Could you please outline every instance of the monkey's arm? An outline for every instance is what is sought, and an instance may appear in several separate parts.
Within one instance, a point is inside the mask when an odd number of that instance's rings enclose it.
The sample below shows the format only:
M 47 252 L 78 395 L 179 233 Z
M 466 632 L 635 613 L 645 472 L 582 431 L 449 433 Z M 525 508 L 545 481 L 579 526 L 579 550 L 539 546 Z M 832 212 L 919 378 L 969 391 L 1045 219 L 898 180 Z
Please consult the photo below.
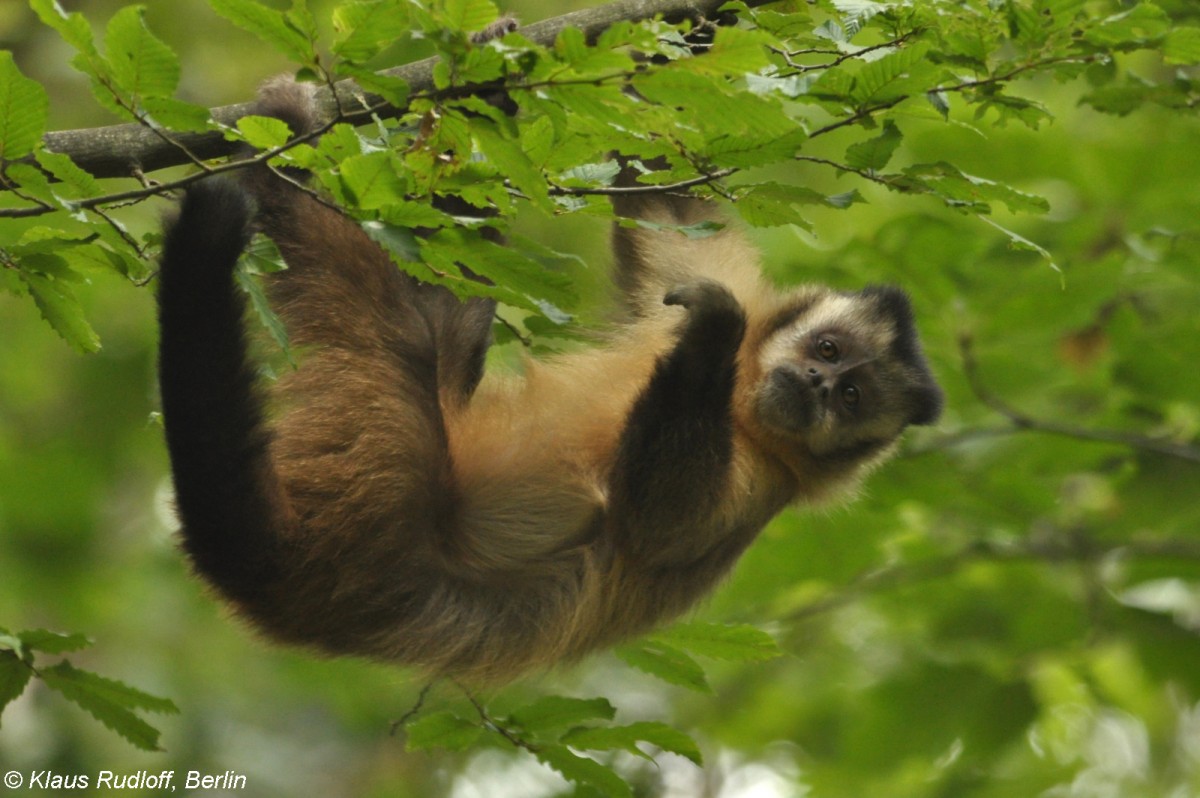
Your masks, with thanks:
M 720 533 L 713 520 L 730 484 L 734 434 L 731 404 L 736 380 L 736 355 L 747 325 L 744 311 L 726 287 L 705 279 L 675 288 L 666 295 L 665 303 L 687 307 L 688 315 L 677 345 L 657 363 L 650 381 L 635 402 L 622 434 L 609 486 L 609 518 L 623 550 L 634 552 L 640 562 L 650 564 L 680 563 L 703 554 Z

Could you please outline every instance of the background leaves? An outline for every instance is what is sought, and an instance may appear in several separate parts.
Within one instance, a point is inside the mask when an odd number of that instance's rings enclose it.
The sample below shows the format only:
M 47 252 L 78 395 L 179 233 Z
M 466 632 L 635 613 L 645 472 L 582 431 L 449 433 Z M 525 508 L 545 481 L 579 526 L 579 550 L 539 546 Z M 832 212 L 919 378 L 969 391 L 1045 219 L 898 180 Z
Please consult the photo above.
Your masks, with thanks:
M 1 9 L 0 134 L 8 155 L 27 154 L 43 131 L 138 119 L 175 130 L 210 126 L 206 107 L 247 100 L 261 78 L 296 68 L 323 80 L 440 53 L 444 87 L 465 75 L 500 76 L 521 113 L 510 119 L 475 98 L 441 96 L 381 79 L 372 87 L 411 101 L 407 115 L 357 128 L 344 125 L 278 159 L 307 166 L 417 275 L 474 291 L 456 264 L 491 265 L 509 324 L 493 368 L 521 358 L 522 343 L 607 318 L 607 198 L 615 150 L 663 167 L 640 178 L 648 185 L 697 180 L 749 225 L 775 280 L 903 284 L 913 296 L 928 353 L 950 397 L 943 424 L 916 435 L 851 505 L 785 513 L 752 547 L 732 578 L 691 623 L 497 693 L 474 695 L 440 684 L 418 701 L 419 677 L 355 661 L 324 661 L 254 642 L 191 582 L 171 541 L 161 434 L 153 420 L 153 303 L 142 285 L 153 269 L 162 204 L 88 200 L 143 189 L 138 181 L 96 180 L 63 155 L 37 151 L 37 163 L 6 164 L 0 210 L 0 226 L 0 621 L 19 628 L 86 629 L 98 644 L 37 633 L 51 682 L 34 679 L 11 635 L 0 637 L 0 761 L 21 769 L 176 768 L 250 772 L 248 794 L 411 795 L 618 795 L 1157 796 L 1199 795 L 1200 641 L 1195 631 L 1200 474 L 1193 458 L 1200 432 L 1197 228 L 1196 9 L 1179 1 L 825 2 L 748 9 L 699 56 L 685 51 L 682 27 L 618 25 L 590 48 L 569 32 L 551 47 L 528 47 L 520 34 L 481 49 L 450 24 L 492 14 L 486 2 L 418 8 L 405 1 L 102 5 L 67 13 L 48 0 Z M 427 205 L 434 192 L 500 214 L 467 224 Z M 69 699 L 94 708 L 154 754 L 138 751 Z M 516 233 L 502 260 L 483 237 L 484 227 Z M 564 11 L 530 1 L 512 9 L 528 22 Z M 170 696 L 183 712 L 160 715 L 139 690 Z M 239 136 L 273 145 L 279 134 L 245 123 Z M 96 682 L 52 663 L 63 657 L 104 677 Z M 667 62 L 646 67 L 632 48 Z

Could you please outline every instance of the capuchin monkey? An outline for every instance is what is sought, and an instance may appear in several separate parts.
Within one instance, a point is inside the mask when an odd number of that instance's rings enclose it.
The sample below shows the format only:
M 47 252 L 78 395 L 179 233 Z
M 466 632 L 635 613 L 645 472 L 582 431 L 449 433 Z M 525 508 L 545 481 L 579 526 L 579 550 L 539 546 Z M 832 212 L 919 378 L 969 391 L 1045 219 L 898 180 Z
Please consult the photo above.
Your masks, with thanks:
M 891 453 L 906 426 L 934 422 L 943 398 L 921 352 L 909 300 L 897 287 L 869 287 L 853 293 L 813 285 L 780 292 L 763 280 L 756 252 L 731 225 L 706 238 L 690 239 L 670 228 L 720 218 L 720 209 L 703 199 L 657 193 L 616 196 L 616 213 L 654 226 L 614 225 L 615 279 L 625 306 L 624 321 L 601 346 L 529 362 L 521 374 L 484 372 L 495 303 L 482 298 L 463 300 L 403 273 L 355 222 L 288 182 L 258 167 L 237 181 L 209 177 L 189 188 L 165 235 L 159 290 L 161 398 L 184 546 L 193 566 L 240 614 L 273 639 L 326 652 L 392 661 L 477 684 L 495 684 L 584 655 L 680 616 L 718 584 L 768 521 L 791 503 L 812 503 L 847 492 Z M 301 358 L 300 367 L 267 387 L 257 378 L 232 270 L 255 230 L 275 240 L 289 268 L 269 278 L 270 298 Z M 316 128 L 311 92 L 302 84 L 277 80 L 265 87 L 257 113 L 282 118 L 299 135 Z

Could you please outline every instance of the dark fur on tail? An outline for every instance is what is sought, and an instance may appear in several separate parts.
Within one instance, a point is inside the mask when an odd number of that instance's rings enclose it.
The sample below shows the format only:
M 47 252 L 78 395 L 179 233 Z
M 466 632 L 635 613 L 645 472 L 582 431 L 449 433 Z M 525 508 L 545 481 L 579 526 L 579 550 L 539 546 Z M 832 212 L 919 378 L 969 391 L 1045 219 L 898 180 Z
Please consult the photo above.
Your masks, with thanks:
M 167 228 L 158 297 L 161 332 L 159 371 L 167 443 L 171 457 L 179 516 L 185 520 L 184 546 L 199 569 L 235 600 L 253 603 L 279 579 L 279 564 L 275 531 L 282 522 L 279 484 L 268 456 L 269 441 L 255 393 L 255 369 L 248 360 L 242 324 L 244 304 L 233 282 L 233 269 L 250 236 L 254 207 L 248 195 L 234 182 L 208 179 L 187 190 L 177 219 Z

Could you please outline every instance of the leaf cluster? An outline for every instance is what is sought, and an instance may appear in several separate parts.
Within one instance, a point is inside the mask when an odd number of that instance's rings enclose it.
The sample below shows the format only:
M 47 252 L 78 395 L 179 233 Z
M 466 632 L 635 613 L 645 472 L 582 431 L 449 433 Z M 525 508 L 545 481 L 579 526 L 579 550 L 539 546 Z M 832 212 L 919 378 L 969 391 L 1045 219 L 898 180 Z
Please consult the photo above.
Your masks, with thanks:
M 46 667 L 36 662 L 40 655 L 60 655 L 89 647 L 92 641 L 80 634 L 63 634 L 41 629 L 12 633 L 0 627 L 0 712 L 23 693 L 31 680 L 36 677 L 52 690 L 84 710 L 109 729 L 139 749 L 150 751 L 159 750 L 159 731 L 140 717 L 136 711 L 176 714 L 179 710 L 172 701 L 152 695 L 123 683 L 77 668 L 64 658 Z
M 420 703 L 403 721 L 409 751 L 437 749 L 462 752 L 488 743 L 524 750 L 589 794 L 631 798 L 634 793 L 628 782 L 611 765 L 611 753 L 624 752 L 653 763 L 653 751 L 675 754 L 701 766 L 704 762 L 698 746 L 689 735 L 666 724 L 649 720 L 614 725 L 617 710 L 608 699 L 545 695 L 496 717 L 474 696 L 467 694 L 472 713 L 449 709 L 426 711 Z M 635 667 L 667 683 L 711 694 L 705 672 L 695 656 L 735 663 L 763 662 L 781 655 L 772 637 L 754 627 L 698 623 L 680 624 L 620 650 L 619 656 Z
M 42 146 L 48 100 L 42 87 L 21 74 L 9 54 L 0 54 L 0 184 L 14 200 L 0 216 L 57 215 L 64 223 L 30 232 L 0 252 L 5 288 L 31 297 L 49 323 L 75 348 L 89 352 L 100 346 L 73 292 L 91 267 L 113 270 L 140 284 L 150 275 L 158 243 L 154 234 L 132 235 L 111 211 L 222 169 L 195 157 L 172 133 L 215 128 L 260 150 L 273 166 L 299 166 L 314 173 L 317 184 L 391 252 L 400 268 L 464 296 L 484 294 L 499 300 L 540 334 L 553 334 L 578 313 L 576 259 L 521 241 L 501 251 L 489 230 L 507 233 L 516 213 L 612 215 L 604 196 L 620 190 L 669 191 L 681 186 L 726 198 L 751 226 L 810 225 L 805 207 L 848 208 L 865 199 L 859 188 L 828 196 L 810 189 L 794 163 L 830 169 L 897 192 L 933 197 L 959 212 L 987 218 L 998 203 L 1017 213 L 1043 213 L 1047 201 L 942 161 L 893 166 L 903 154 L 904 129 L 943 121 L 967 127 L 1016 123 L 1036 129 L 1051 117 L 1049 109 L 1020 91 L 1020 80 L 1043 75 L 1067 81 L 1084 75 L 1092 88 L 1083 101 L 1102 111 L 1124 114 L 1145 103 L 1194 109 L 1195 91 L 1187 72 L 1157 82 L 1122 65 L 1127 53 L 1152 49 L 1169 65 L 1190 66 L 1200 60 L 1200 28 L 1176 25 L 1151 1 L 1127 9 L 1114 2 L 1063 0 L 865 2 L 827 0 L 790 7 L 730 3 L 738 23 L 717 27 L 708 22 L 614 24 L 591 42 L 570 26 L 544 47 L 516 32 L 483 44 L 472 36 L 498 17 L 491 0 L 352 0 L 334 8 L 332 41 L 325 41 L 304 0 L 279 10 L 254 0 L 210 0 L 214 11 L 296 63 L 298 77 L 328 86 L 338 105 L 320 140 L 294 141 L 279 121 L 245 118 L 235 125 L 218 124 L 206 109 L 177 100 L 180 60 L 146 25 L 142 7 L 128 6 L 109 19 L 100 48 L 85 17 L 50 0 L 31 0 L 32 9 L 77 52 L 71 66 L 88 77 L 97 104 L 118 118 L 145 126 L 201 171 L 175 183 L 113 193 L 63 154 Z M 431 87 L 413 90 L 401 77 L 375 72 L 378 62 L 400 38 L 426 41 L 439 55 Z M 614 154 L 644 166 L 636 187 L 616 187 Z M 988 219 L 1014 246 L 1053 259 L 1045 249 Z M 376 114 L 374 123 L 359 130 L 341 119 Z M 361 93 L 334 89 L 343 78 L 355 81 Z M 524 336 L 511 324 L 499 329 L 503 340 Z M 490 286 L 467 278 L 464 269 L 489 278 Z

